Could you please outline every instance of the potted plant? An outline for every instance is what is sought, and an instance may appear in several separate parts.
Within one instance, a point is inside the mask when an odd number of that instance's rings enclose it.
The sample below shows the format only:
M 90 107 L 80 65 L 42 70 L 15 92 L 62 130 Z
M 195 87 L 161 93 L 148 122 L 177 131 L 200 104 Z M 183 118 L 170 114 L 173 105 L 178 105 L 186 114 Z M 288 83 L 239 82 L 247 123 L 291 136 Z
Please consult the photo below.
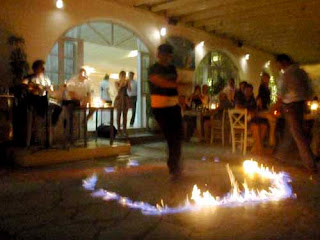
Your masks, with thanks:
M 23 37 L 19 37 L 13 35 L 8 38 L 8 43 L 11 49 L 10 61 L 11 71 L 13 75 L 13 85 L 16 85 L 21 83 L 22 78 L 28 74 L 29 66 L 28 62 L 27 61 L 27 57 L 24 49 L 25 41 Z

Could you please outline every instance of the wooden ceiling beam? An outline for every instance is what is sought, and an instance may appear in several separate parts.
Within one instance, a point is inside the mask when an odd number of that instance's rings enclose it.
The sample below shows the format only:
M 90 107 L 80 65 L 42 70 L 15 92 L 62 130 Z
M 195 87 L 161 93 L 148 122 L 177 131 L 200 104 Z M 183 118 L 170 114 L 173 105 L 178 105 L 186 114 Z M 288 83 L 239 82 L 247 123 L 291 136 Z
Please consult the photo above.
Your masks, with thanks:
M 229 18 L 236 19 L 240 19 L 244 17 L 247 18 L 253 16 L 260 16 L 260 14 L 267 15 L 271 14 L 273 12 L 269 11 L 266 11 L 263 4 L 252 4 L 255 5 L 251 8 L 243 9 L 244 10 L 236 9 L 232 8 L 228 10 L 228 12 L 224 11 L 220 11 L 212 12 L 211 17 L 197 21 L 194 21 L 194 26 L 198 27 L 207 25 L 211 20 L 215 21 L 215 19 L 231 19 Z M 282 12 L 288 11 L 287 8 L 278 8 L 278 10 L 273 9 L 273 11 Z M 290 1 L 291 0 L 285 0 L 286 3 Z
M 169 1 L 167 0 L 134 0 L 134 6 L 137 7 L 141 6 L 142 5 L 151 5 L 149 6 L 162 3 Z
M 200 0 L 172 0 L 174 1 L 167 2 L 160 4 L 157 5 L 151 8 L 152 13 L 153 12 L 157 12 L 170 9 L 177 8 L 185 7 L 187 3 L 188 4 L 196 3 Z

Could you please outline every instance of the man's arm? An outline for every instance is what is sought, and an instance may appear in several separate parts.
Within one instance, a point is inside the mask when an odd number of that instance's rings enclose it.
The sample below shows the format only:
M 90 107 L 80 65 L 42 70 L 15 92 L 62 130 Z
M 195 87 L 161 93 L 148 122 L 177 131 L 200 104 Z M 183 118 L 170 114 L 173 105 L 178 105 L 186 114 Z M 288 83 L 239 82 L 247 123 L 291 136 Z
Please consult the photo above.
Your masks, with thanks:
M 167 79 L 158 74 L 153 74 L 149 77 L 150 79 L 150 83 L 151 81 L 154 85 L 164 88 L 177 88 L 178 84 L 175 82 L 170 81 Z

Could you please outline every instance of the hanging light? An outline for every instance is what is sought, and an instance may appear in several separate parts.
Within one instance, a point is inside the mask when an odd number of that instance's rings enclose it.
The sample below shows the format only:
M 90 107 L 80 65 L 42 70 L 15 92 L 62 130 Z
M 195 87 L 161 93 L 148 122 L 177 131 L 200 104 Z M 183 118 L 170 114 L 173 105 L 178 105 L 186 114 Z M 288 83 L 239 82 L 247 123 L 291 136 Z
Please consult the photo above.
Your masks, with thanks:
M 201 41 L 198 45 L 198 47 L 204 47 L 204 41 Z
M 64 6 L 63 0 L 57 0 L 56 2 L 56 6 L 58 9 L 62 9 Z
M 163 26 L 160 30 L 160 34 L 163 38 L 167 33 L 167 29 L 164 27 Z

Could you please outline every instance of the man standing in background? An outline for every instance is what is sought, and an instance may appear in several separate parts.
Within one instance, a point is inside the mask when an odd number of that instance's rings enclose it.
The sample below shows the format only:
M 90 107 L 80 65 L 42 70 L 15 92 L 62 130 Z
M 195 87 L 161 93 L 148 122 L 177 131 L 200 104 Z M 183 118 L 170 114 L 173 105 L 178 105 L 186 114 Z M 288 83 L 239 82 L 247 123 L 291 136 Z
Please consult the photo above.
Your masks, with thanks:
M 112 101 L 110 97 L 109 91 L 110 87 L 109 80 L 109 76 L 107 73 L 104 78 L 100 84 L 100 90 L 101 98 L 104 102 L 109 104 L 112 105 Z
M 137 93 L 137 81 L 134 80 L 134 74 L 133 72 L 129 72 L 129 81 L 130 89 L 129 91 L 129 87 L 127 92 L 130 99 L 130 101 L 132 108 L 132 116 L 130 122 L 130 127 L 133 127 L 135 120 L 136 111 Z

